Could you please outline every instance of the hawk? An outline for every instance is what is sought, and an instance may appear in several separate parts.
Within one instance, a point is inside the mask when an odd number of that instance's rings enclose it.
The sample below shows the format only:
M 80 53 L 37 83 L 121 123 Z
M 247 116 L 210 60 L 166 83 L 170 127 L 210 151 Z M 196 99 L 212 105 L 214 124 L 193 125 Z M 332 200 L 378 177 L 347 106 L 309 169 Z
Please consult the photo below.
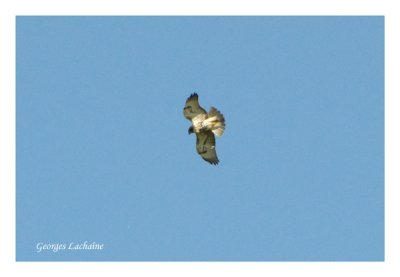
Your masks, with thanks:
M 215 108 L 211 107 L 208 113 L 199 105 L 197 93 L 192 93 L 186 102 L 183 112 L 185 118 L 191 121 L 192 125 L 188 130 L 189 136 L 192 132 L 196 134 L 196 149 L 198 154 L 206 161 L 213 165 L 217 165 L 219 161 L 216 152 L 215 135 L 220 136 L 224 133 L 225 127 L 225 120 L 222 114 Z

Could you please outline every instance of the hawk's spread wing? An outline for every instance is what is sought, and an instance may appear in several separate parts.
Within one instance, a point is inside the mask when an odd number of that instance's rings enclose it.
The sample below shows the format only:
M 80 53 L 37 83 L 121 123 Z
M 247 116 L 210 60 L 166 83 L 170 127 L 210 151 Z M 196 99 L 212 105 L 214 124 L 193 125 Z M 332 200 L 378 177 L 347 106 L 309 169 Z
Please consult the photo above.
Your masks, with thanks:
M 190 96 L 186 101 L 186 102 L 183 113 L 184 113 L 185 118 L 189 119 L 187 120 L 191 120 L 195 117 L 200 114 L 207 114 L 206 110 L 205 110 L 199 105 L 198 101 L 198 97 L 197 93 L 194 93 L 190 95 Z
M 215 137 L 212 131 L 204 131 L 206 132 L 202 132 L 196 133 L 197 138 L 196 141 L 196 148 L 198 153 L 203 159 L 212 164 L 216 165 L 219 161 L 217 157 L 215 146 L 216 145 L 215 141 Z

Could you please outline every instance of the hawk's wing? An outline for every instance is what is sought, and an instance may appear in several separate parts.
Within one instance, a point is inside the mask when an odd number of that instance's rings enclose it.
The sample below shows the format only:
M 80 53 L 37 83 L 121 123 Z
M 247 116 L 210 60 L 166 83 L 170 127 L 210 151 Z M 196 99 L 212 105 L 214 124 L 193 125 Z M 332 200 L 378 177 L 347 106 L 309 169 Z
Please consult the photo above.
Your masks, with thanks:
M 190 95 L 190 96 L 186 101 L 186 103 L 183 112 L 186 119 L 191 120 L 195 117 L 200 114 L 205 114 L 206 116 L 207 112 L 199 105 L 198 101 L 198 97 L 197 93 L 194 93 Z
M 215 141 L 215 137 L 212 131 L 204 131 L 206 132 L 202 132 L 196 133 L 197 138 L 196 141 L 196 149 L 198 153 L 203 159 L 212 164 L 216 165 L 219 161 L 217 157 L 215 146 L 216 145 Z

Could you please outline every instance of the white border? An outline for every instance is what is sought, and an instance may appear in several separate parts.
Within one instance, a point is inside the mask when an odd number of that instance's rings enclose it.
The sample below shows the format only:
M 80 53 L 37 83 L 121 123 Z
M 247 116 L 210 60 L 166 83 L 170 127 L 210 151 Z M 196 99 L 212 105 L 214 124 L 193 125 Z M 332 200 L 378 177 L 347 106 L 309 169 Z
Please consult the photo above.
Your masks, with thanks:
M 139 1 L 135 0 L 49 0 L 45 1 L 27 0 L 2 0 L 0 6 L 0 164 L 0 271 L 8 276 L 52 276 L 56 274 L 60 276 L 104 274 L 125 276 L 135 274 L 139 276 L 151 274 L 181 276 L 224 276 L 237 274 L 247 276 L 274 276 L 306 274 L 306 276 L 336 276 L 345 274 L 347 276 L 392 276 L 394 272 L 398 272 L 400 259 L 399 244 L 399 184 L 399 143 L 400 139 L 398 122 L 400 106 L 399 100 L 400 90 L 399 86 L 400 62 L 400 13 L 395 1 L 363 0 L 312 0 L 276 0 L 272 1 L 250 0 L 143 0 Z M 385 262 L 360 263 L 346 262 L 342 263 L 324 262 L 311 263 L 291 262 L 220 263 L 216 262 L 208 263 L 161 263 L 145 262 L 125 263 L 73 262 L 29 263 L 15 262 L 15 15 L 385 15 L 385 21 L 385 195 L 386 199 Z

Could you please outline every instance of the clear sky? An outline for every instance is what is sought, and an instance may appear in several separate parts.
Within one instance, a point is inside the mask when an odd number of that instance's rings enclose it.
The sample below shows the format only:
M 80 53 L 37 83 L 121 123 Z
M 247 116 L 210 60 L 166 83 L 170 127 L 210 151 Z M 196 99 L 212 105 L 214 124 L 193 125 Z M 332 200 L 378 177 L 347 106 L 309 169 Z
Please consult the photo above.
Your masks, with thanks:
M 17 17 L 17 260 L 200 261 L 382 261 L 384 255 L 384 17 Z M 214 105 L 226 116 L 226 133 L 217 140 L 218 166 L 209 165 L 196 154 L 194 136 L 187 133 L 190 122 L 183 117 L 182 111 L 186 98 L 196 91 L 205 110 Z M 77 244 L 85 242 L 104 244 L 104 249 L 99 251 L 80 250 L 38 251 L 37 244 Z

